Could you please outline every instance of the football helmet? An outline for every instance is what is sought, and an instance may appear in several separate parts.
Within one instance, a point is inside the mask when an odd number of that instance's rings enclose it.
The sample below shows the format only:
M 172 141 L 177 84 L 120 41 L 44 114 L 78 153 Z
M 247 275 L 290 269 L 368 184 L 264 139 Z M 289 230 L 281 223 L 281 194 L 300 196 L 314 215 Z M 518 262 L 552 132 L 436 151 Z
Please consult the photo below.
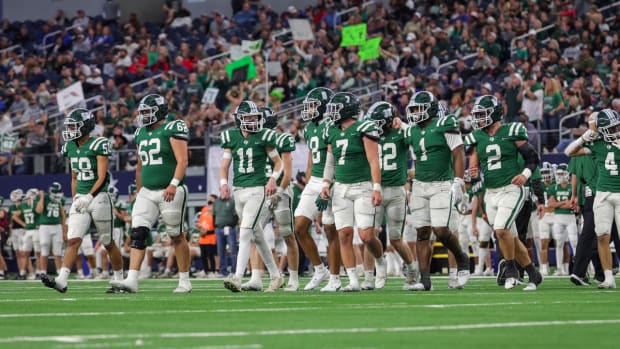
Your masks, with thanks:
M 421 91 L 414 94 L 406 108 L 408 123 L 416 124 L 420 123 L 428 119 L 440 116 L 441 112 L 439 103 L 435 96 L 430 92 L 426 91 Z
M 118 190 L 117 188 L 113 186 L 109 186 L 108 189 L 108 193 L 112 201 L 115 202 L 118 200 L 119 194 Z
M 263 120 L 264 120 L 263 125 L 264 128 L 271 129 L 275 129 L 278 125 L 278 118 L 271 108 L 267 107 L 260 107 L 259 110 L 261 111 Z
M 150 94 L 143 97 L 140 101 L 138 107 L 138 114 L 141 126 L 148 126 L 153 124 L 161 120 L 165 120 L 168 114 L 168 104 L 163 96 L 156 94 Z
M 91 133 L 95 127 L 95 117 L 88 109 L 79 108 L 71 111 L 66 117 L 63 123 L 64 128 L 62 132 L 63 140 L 66 142 L 78 139 Z
M 128 191 L 129 195 L 133 195 L 137 193 L 137 186 L 135 182 L 128 186 Z
M 386 102 L 381 101 L 373 104 L 369 109 L 364 119 L 373 121 L 376 125 L 378 130 L 379 135 L 387 133 L 391 130 L 393 121 L 396 116 L 396 110 L 391 104 Z
M 234 114 L 234 118 L 238 121 L 238 127 L 242 130 L 249 132 L 258 132 L 262 130 L 264 124 L 264 120 L 263 115 L 258 106 L 254 102 L 247 100 L 240 103 L 237 107 Z
M 472 127 L 476 130 L 485 128 L 496 122 L 500 121 L 503 117 L 503 108 L 497 98 L 491 95 L 484 95 L 477 98 L 471 112 L 473 120 L 472 123 Z
M 540 168 L 540 171 L 543 182 L 552 182 L 554 178 L 553 168 L 551 164 L 548 162 L 543 162 Z
M 327 105 L 331 99 L 333 97 L 334 93 L 331 89 L 323 87 L 318 87 L 313 89 L 307 94 L 302 103 L 303 108 L 301 112 L 302 119 L 305 121 L 309 121 L 319 119 L 323 117 L 326 111 Z
M 570 175 L 568 170 L 568 166 L 565 162 L 560 164 L 559 163 L 555 169 L 555 179 L 557 183 L 569 182 Z
M 345 92 L 338 92 L 340 93 L 335 93 L 329 102 L 326 107 L 326 116 L 330 118 L 335 124 L 339 124 L 343 121 L 349 119 L 359 119 L 361 112 L 361 104 L 358 98 L 351 93 Z
M 28 189 L 24 197 L 24 199 L 29 200 L 33 200 L 38 196 L 39 192 L 39 190 L 35 188 L 32 188 Z
M 58 182 L 53 182 L 49 188 L 48 187 L 48 192 L 52 200 L 59 200 L 63 198 L 64 194 L 62 190 L 62 185 Z
M 620 144 L 620 115 L 615 110 L 609 109 L 603 109 L 598 113 L 596 121 L 596 125 L 599 131 L 603 136 L 604 141 L 610 143 L 616 143 Z
M 22 189 L 15 189 L 10 192 L 10 196 L 9 197 L 11 201 L 15 203 L 21 201 L 23 198 L 24 194 Z

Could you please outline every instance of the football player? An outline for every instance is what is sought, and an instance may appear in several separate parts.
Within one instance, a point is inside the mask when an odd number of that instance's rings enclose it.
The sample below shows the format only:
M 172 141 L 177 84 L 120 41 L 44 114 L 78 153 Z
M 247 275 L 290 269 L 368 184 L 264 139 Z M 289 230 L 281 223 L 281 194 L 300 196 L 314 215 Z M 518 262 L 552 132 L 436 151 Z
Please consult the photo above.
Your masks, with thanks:
M 133 207 L 132 220 L 130 264 L 126 280 L 110 282 L 114 287 L 132 293 L 138 292 L 138 274 L 145 255 L 145 250 L 150 229 L 158 220 L 160 216 L 175 249 L 179 271 L 179 284 L 173 293 L 189 293 L 192 289 L 189 274 L 190 261 L 188 244 L 182 233 L 182 223 L 184 219 L 188 193 L 184 183 L 188 159 L 187 143 L 189 131 L 184 121 L 180 120 L 168 121 L 168 104 L 164 97 L 156 94 L 149 94 L 142 98 L 138 106 L 138 116 L 142 126 L 136 130 L 135 139 L 139 156 L 136 172 L 137 197 Z
M 407 158 L 409 147 L 405 139 L 405 130 L 392 127 L 397 117 L 395 108 L 387 102 L 376 102 L 371 106 L 366 115 L 366 119 L 375 122 L 380 137 L 378 141 L 379 149 L 379 164 L 381 171 L 381 182 L 383 193 L 383 199 L 380 206 L 377 206 L 375 219 L 375 228 L 379 229 L 385 217 L 388 236 L 390 243 L 403 260 L 408 270 L 403 289 L 407 290 L 417 282 L 419 272 L 417 262 L 413 260 L 412 252 L 409 247 L 402 239 L 407 209 L 407 197 L 405 187 L 407 179 Z M 365 270 L 365 280 L 361 289 L 383 288 L 386 280 L 375 279 L 374 285 L 368 282 L 373 271 Z
M 471 217 L 472 223 L 472 233 L 477 239 L 479 243 L 478 250 L 478 263 L 475 269 L 481 271 L 483 276 L 493 276 L 493 269 L 490 265 L 485 269 L 487 258 L 489 254 L 489 247 L 492 236 L 492 227 L 489 225 L 486 214 L 484 210 L 484 197 L 486 190 L 483 179 L 481 178 L 470 178 L 472 182 L 469 195 L 472 199 L 471 205 L 472 209 Z
M 468 253 L 470 244 L 471 244 L 475 262 L 476 262 L 479 255 L 479 243 L 472 227 L 473 222 L 471 214 L 472 214 L 472 200 L 474 195 L 472 193 L 472 183 L 471 179 L 466 170 L 464 174 L 465 191 L 463 199 L 459 208 L 460 220 L 458 228 L 458 235 L 462 251 Z M 483 270 L 478 268 L 479 263 L 475 263 L 475 268 L 474 275 L 478 276 L 482 276 Z
M 14 212 L 12 217 L 15 222 L 24 227 L 25 231 L 23 236 L 22 243 L 20 248 L 28 260 L 27 263 L 30 263 L 29 258 L 32 251 L 34 250 L 35 254 L 35 274 L 29 274 L 28 279 L 32 280 L 39 277 L 42 272 L 42 262 L 40 256 L 40 242 L 38 228 L 38 216 L 35 210 L 36 199 L 40 192 L 35 188 L 31 188 L 26 193 L 23 198 L 17 211 Z
M 570 175 L 568 171 L 568 165 L 564 163 L 557 165 L 555 173 L 556 184 L 550 188 L 548 192 L 549 196 L 549 206 L 554 209 L 553 237 L 555 241 L 556 262 L 557 268 L 555 276 L 568 276 L 568 256 L 564 255 L 566 243 L 570 241 L 573 251 L 576 247 L 576 243 L 578 236 L 576 220 L 573 211 L 571 198 L 572 193 L 572 189 L 569 183 Z
M 20 214 L 14 214 L 20 210 L 24 194 L 22 189 L 15 189 L 10 192 L 9 198 L 13 204 L 9 207 L 10 229 L 11 239 L 12 245 L 16 253 L 18 268 L 19 269 L 18 280 L 26 280 L 26 271 L 32 272 L 32 266 L 29 259 L 29 253 L 25 251 L 22 251 L 22 247 L 25 230 L 24 222 Z
M 598 175 L 595 198 L 593 203 L 595 230 L 598 241 L 598 252 L 604 274 L 604 281 L 598 287 L 604 289 L 616 288 L 616 283 L 613 275 L 610 245 L 610 237 L 613 221 L 620 222 L 620 174 L 618 167 L 620 160 L 620 115 L 612 109 L 603 109 L 596 115 L 596 127 L 602 137 L 599 137 L 596 131 L 590 129 L 567 147 L 566 152 L 572 156 L 585 155 L 591 154 L 594 158 L 598 169 Z
M 261 220 L 266 213 L 265 202 L 268 196 L 278 193 L 276 182 L 283 172 L 281 159 L 276 148 L 277 135 L 275 131 L 263 128 L 264 120 L 262 113 L 253 101 L 242 101 L 235 111 L 234 117 L 238 127 L 224 131 L 221 136 L 224 151 L 220 169 L 220 197 L 225 201 L 232 195 L 228 181 L 228 174 L 231 163 L 233 164 L 235 201 L 235 206 L 237 213 L 241 220 L 240 226 L 239 245 L 235 275 L 231 275 L 224 283 L 225 287 L 233 292 L 238 292 L 242 290 L 241 280 L 245 271 L 250 254 L 252 238 L 270 274 L 271 281 L 266 292 L 274 292 L 283 285 L 283 280 L 274 260 L 271 250 L 258 226 Z M 272 173 L 270 177 L 265 176 L 268 157 L 274 162 Z
M 332 207 L 340 241 L 341 255 L 350 283 L 342 289 L 346 292 L 361 291 L 355 267 L 355 255 L 353 249 L 353 226 L 357 225 L 360 238 L 375 259 L 377 277 L 380 288 L 384 285 L 387 272 L 387 264 L 383 257 L 383 247 L 375 232 L 375 220 L 376 207 L 380 206 L 382 201 L 381 171 L 379 165 L 378 143 L 379 135 L 374 121 L 360 120 L 362 116 L 361 104 L 357 97 L 350 93 L 335 93 L 327 105 L 326 114 L 335 125 L 328 128 L 327 141 L 328 145 L 321 197 L 325 201 L 332 197 Z M 330 192 L 331 184 L 334 183 L 333 196 Z
M 452 115 L 445 115 L 434 95 L 426 90 L 413 95 L 407 107 L 407 119 L 412 126 L 407 130 L 407 143 L 412 145 L 415 157 L 415 177 L 413 181 L 410 205 L 415 226 L 418 232 L 417 252 L 420 268 L 421 280 L 413 290 L 431 290 L 430 267 L 432 252 L 430 239 L 432 230 L 438 241 L 454 254 L 458 267 L 456 288 L 463 288 L 469 279 L 469 256 L 461 250 L 458 238 L 449 228 L 457 226 L 455 205 L 459 205 L 463 198 L 463 180 L 465 161 L 464 150 L 458 120 Z
M 554 212 L 555 208 L 549 206 L 549 198 L 548 191 L 555 185 L 554 166 L 548 162 L 543 162 L 540 171 L 542 178 L 544 193 L 543 193 L 545 205 L 545 214 L 539 221 L 540 254 L 540 271 L 543 276 L 549 276 L 549 264 L 548 260 L 549 242 L 551 235 L 554 219 Z
M 96 228 L 101 242 L 108 251 L 113 267 L 115 280 L 121 280 L 123 273 L 123 262 L 119 251 L 116 245 L 112 240 L 112 204 L 106 189 L 109 183 L 109 156 L 111 156 L 112 146 L 108 139 L 101 137 L 91 137 L 90 133 L 95 129 L 95 117 L 89 110 L 79 108 L 71 111 L 64 120 L 63 138 L 65 142 L 61 151 L 62 155 L 68 158 L 71 166 L 71 187 L 73 199 L 68 218 L 67 246 L 59 274 L 55 279 L 46 277 L 42 278 L 42 282 L 47 286 L 63 293 L 67 291 L 67 280 L 84 236 L 89 231 L 92 220 Z M 106 291 L 112 293 L 115 291 L 111 288 Z
M 519 276 L 516 263 L 525 268 L 529 278 L 529 283 L 523 290 L 534 291 L 542 281 L 542 276 L 535 268 L 529 257 L 527 250 L 523 243 L 519 240 L 515 224 L 516 215 L 521 209 L 525 200 L 524 185 L 535 170 L 539 162 L 538 154 L 529 143 L 525 127 L 520 123 L 502 124 L 503 108 L 495 96 L 485 95 L 477 98 L 472 111 L 474 131 L 465 138 L 466 144 L 472 147 L 472 154 L 470 160 L 470 175 L 475 178 L 479 177 L 481 172 L 484 177 L 486 189 L 484 201 L 489 221 L 496 233 L 499 245 L 505 260 L 505 289 L 511 289 L 515 287 Z M 524 158 L 525 168 L 519 164 L 519 154 Z
M 54 257 L 57 274 L 61 267 L 61 262 L 63 238 L 66 232 L 64 231 L 66 223 L 65 200 L 61 184 L 57 182 L 53 182 L 47 193 L 41 190 L 36 202 L 35 210 L 38 216 L 42 266 L 43 274 L 46 270 L 48 257 L 51 252 Z
M 303 101 L 302 119 L 306 122 L 304 137 L 309 147 L 308 162 L 306 173 L 309 178 L 299 200 L 299 204 L 295 211 L 295 233 L 304 252 L 314 267 L 314 275 L 308 284 L 303 289 L 307 291 L 312 290 L 319 286 L 323 280 L 327 278 L 328 272 L 320 257 L 316 244 L 310 233 L 310 227 L 314 219 L 319 220 L 319 210 L 321 210 L 320 217 L 328 243 L 329 280 L 327 285 L 320 290 L 324 292 L 335 292 L 341 288 L 339 274 L 341 262 L 339 241 L 334 221 L 331 202 L 322 203 L 318 209 L 315 201 L 320 199 L 320 194 L 322 187 L 322 179 L 326 161 L 327 150 L 326 131 L 330 122 L 329 118 L 325 117 L 327 104 L 333 96 L 333 91 L 323 87 L 319 87 L 310 91 Z

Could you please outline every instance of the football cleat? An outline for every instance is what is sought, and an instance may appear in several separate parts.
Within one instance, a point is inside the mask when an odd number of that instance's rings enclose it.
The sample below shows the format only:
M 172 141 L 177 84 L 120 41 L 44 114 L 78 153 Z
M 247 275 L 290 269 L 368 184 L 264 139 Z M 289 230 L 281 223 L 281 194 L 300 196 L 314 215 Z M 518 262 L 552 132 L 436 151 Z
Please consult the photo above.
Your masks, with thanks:
M 577 286 L 590 286 L 590 283 L 587 277 L 583 277 L 583 278 L 575 274 L 571 274 L 570 277 L 570 281 Z
M 419 282 L 412 285 L 406 285 L 402 288 L 405 290 L 412 291 L 432 291 L 433 289 L 431 285 L 428 286 L 428 288 L 421 282 Z
M 505 284 L 506 279 L 505 272 L 506 274 L 506 269 L 505 260 L 503 259 L 499 261 L 498 266 L 498 272 L 496 278 L 497 284 L 500 286 Z
M 229 290 L 233 292 L 241 292 L 242 290 L 242 286 L 241 281 L 238 277 L 234 276 L 230 277 L 224 281 L 224 287 Z
M 131 282 L 130 282 L 126 279 L 124 280 L 116 280 L 110 281 L 110 285 L 114 288 L 125 291 L 129 293 L 136 293 L 138 292 L 138 288 L 137 281 Z
M 279 288 L 281 288 L 284 283 L 284 281 L 283 277 L 279 276 L 272 278 L 268 287 L 264 292 L 268 292 L 268 293 L 272 292 L 276 292 Z
M 373 280 L 364 280 L 361 285 L 361 290 L 374 290 L 375 288 L 375 284 Z
M 612 280 L 604 281 L 598 285 L 598 288 L 601 289 L 615 289 L 616 287 L 616 283 L 614 279 L 610 279 Z
M 356 285 L 350 284 L 346 286 L 341 290 L 344 292 L 356 292 L 361 291 L 360 285 L 358 284 Z
M 241 286 L 241 290 L 246 291 L 255 291 L 259 292 L 263 290 L 263 287 L 262 282 L 255 282 L 249 281 L 247 282 L 242 284 Z
M 120 294 L 129 293 L 126 291 L 121 289 L 113 288 L 115 287 L 110 287 L 104 292 L 107 294 Z
M 341 284 L 340 279 L 336 279 L 338 280 L 330 280 L 326 286 L 320 289 L 320 292 L 336 292 L 340 290 L 341 288 Z
M 323 268 L 322 271 L 316 271 L 313 276 L 309 283 L 304 287 L 304 291 L 309 291 L 314 289 L 320 285 L 323 281 L 329 277 L 329 272 L 327 268 Z
M 374 286 L 375 289 L 384 289 L 387 278 L 387 262 L 384 260 L 382 264 L 376 263 L 376 276 Z
M 192 289 L 192 286 L 190 282 L 188 281 L 179 281 L 179 285 L 178 286 L 173 292 L 174 293 L 191 293 Z
M 284 291 L 289 292 L 294 292 L 298 291 L 299 287 L 299 285 L 295 283 L 291 283 L 289 280 L 289 282 L 285 288 L 284 287 Z
M 504 286 L 506 290 L 509 290 L 513 288 L 517 285 L 517 279 L 512 277 L 508 278 L 506 278 L 505 281 Z
M 47 287 L 54 289 L 61 293 L 65 293 L 67 291 L 67 287 L 66 284 L 63 286 L 56 282 L 55 278 L 51 278 L 44 274 L 41 277 L 41 279 L 42 283 Z

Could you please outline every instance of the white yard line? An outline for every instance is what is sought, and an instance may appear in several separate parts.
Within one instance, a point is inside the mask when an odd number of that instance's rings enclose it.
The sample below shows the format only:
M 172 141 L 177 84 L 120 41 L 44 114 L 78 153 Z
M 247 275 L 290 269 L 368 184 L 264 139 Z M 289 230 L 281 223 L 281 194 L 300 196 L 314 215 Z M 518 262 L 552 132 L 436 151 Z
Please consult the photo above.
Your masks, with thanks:
M 0 339 L 0 343 L 33 342 L 46 342 L 79 343 L 91 340 L 136 339 L 171 338 L 197 338 L 220 337 L 240 337 L 286 335 L 331 334 L 366 333 L 420 332 L 425 331 L 458 331 L 476 329 L 483 329 L 556 326 L 579 325 L 599 325 L 620 324 L 620 319 L 592 319 L 590 320 L 569 320 L 517 322 L 440 325 L 390 327 L 381 328 L 377 327 L 353 328 L 326 328 L 304 329 L 248 331 L 223 332 L 195 332 L 163 333 L 151 335 L 133 334 L 108 334 L 86 335 L 58 336 L 23 336 L 4 338 Z
M 396 303 L 354 304 L 344 304 L 336 306 L 332 304 L 326 304 L 323 306 L 299 307 L 248 308 L 232 309 L 228 308 L 214 309 L 163 310 L 124 312 L 126 311 L 96 312 L 69 312 L 47 313 L 16 313 L 0 314 L 0 318 L 38 318 L 107 316 L 143 315 L 184 314 L 225 313 L 259 313 L 300 311 L 325 311 L 346 309 L 351 310 L 415 308 L 430 309 L 453 308 L 482 307 L 496 307 L 530 305 L 548 305 L 553 304 L 557 305 L 580 304 L 600 304 L 617 303 L 617 300 L 588 300 L 584 301 L 560 301 L 544 302 L 540 301 L 510 302 L 461 303 L 459 304 L 418 304 Z M 285 301 L 280 303 L 276 302 L 272 302 L 273 305 L 279 305 L 290 304 Z

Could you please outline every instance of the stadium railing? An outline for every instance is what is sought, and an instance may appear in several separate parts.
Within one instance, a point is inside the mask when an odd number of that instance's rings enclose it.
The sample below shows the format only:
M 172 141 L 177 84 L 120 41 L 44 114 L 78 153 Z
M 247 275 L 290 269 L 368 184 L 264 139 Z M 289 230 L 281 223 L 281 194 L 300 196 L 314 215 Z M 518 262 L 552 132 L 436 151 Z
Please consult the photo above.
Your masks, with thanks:
M 48 38 L 52 37 L 52 38 L 62 33 L 63 30 L 68 30 L 66 31 L 74 30 L 80 27 L 82 27 L 78 24 L 73 24 L 75 25 L 68 26 L 62 29 L 50 32 L 44 36 L 41 44 L 38 49 L 43 53 L 49 48 L 53 46 L 55 43 L 55 37 L 51 42 L 47 42 Z
M 19 56 L 24 57 L 24 49 L 21 44 L 17 44 L 5 48 L 1 50 L 0 51 L 0 56 L 2 56 L 6 54 L 7 53 L 13 52 L 15 49 L 19 49 Z
M 342 17 L 345 15 L 358 11 L 360 9 L 359 8 L 355 6 L 335 13 L 334 18 L 334 23 L 338 23 L 338 20 L 342 21 Z M 367 1 L 363 3 L 362 2 L 361 8 L 363 9 L 372 5 L 376 5 L 376 1 L 372 0 L 371 1 Z

